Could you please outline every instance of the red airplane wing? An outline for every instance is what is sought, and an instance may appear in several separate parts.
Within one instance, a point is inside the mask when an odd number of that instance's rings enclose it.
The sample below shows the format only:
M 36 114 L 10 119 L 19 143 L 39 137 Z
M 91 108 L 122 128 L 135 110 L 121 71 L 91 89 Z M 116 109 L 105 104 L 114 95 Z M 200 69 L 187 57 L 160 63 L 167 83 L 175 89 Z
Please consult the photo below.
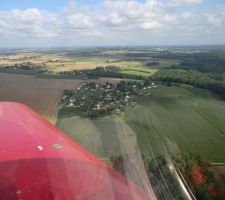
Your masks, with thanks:
M 99 200 L 150 200 L 151 198 L 139 188 L 115 171 L 99 160 L 94 156 L 49 123 L 40 117 L 31 110 L 25 106 L 17 103 L 0 103 L 0 200 L 90 200 L 94 199 Z

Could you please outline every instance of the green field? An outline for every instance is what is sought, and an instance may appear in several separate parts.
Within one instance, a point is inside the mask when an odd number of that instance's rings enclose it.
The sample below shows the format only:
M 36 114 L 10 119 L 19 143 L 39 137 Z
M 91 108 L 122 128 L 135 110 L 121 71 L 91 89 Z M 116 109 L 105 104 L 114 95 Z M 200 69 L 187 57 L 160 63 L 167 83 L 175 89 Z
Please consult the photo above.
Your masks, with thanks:
M 211 93 L 206 90 L 197 89 L 189 86 L 183 87 L 165 87 L 161 86 L 153 91 L 153 96 L 142 101 L 142 104 L 128 110 L 125 114 L 125 120 L 132 129 L 136 132 L 140 148 L 143 154 L 147 156 L 151 155 L 151 151 L 156 154 L 160 153 L 164 153 L 165 148 L 170 151 L 177 152 L 181 151 L 187 153 L 192 153 L 195 155 L 199 155 L 210 161 L 215 161 L 225 162 L 225 102 L 218 99 Z
M 154 66 L 151 68 L 161 69 L 165 68 L 169 68 L 175 65 L 179 65 L 180 63 L 180 61 L 176 60 L 162 60 L 164 59 L 160 60 L 159 65 Z
M 118 118 L 105 117 L 92 120 L 85 118 L 75 117 L 69 118 L 59 119 L 57 123 L 57 127 L 64 131 L 66 133 L 73 139 L 75 140 L 97 156 L 103 158 L 114 156 L 125 155 L 129 154 L 134 153 L 135 146 L 137 142 L 135 134 L 130 128 L 122 119 Z
M 145 77 L 147 77 L 155 75 L 158 71 L 159 69 L 168 68 L 174 65 L 180 64 L 179 63 L 179 61 L 171 60 L 161 60 L 158 65 L 149 67 L 147 66 L 143 63 L 139 62 L 122 62 L 123 64 L 126 63 L 127 65 L 127 67 L 122 69 L 121 72 L 122 74 L 137 75 Z
M 137 67 L 133 68 L 135 67 L 130 68 L 132 67 L 121 70 L 122 75 L 123 74 L 134 75 L 146 77 L 152 76 L 159 70 L 155 69 L 152 69 L 144 67 Z
M 129 144 L 136 132 L 137 139 L 142 153 L 147 156 L 162 154 L 166 151 L 189 153 L 202 156 L 203 158 L 212 162 L 225 162 L 225 102 L 221 101 L 209 91 L 195 88 L 190 86 L 170 87 L 161 86 L 152 90 L 152 96 L 148 97 L 144 97 L 140 100 L 139 104 L 134 107 L 128 107 L 124 116 L 120 118 L 110 117 L 101 118 L 93 120 L 81 118 L 67 118 L 58 120 L 57 126 L 68 134 L 74 139 L 98 156 L 103 157 L 107 157 L 131 152 L 133 143 Z

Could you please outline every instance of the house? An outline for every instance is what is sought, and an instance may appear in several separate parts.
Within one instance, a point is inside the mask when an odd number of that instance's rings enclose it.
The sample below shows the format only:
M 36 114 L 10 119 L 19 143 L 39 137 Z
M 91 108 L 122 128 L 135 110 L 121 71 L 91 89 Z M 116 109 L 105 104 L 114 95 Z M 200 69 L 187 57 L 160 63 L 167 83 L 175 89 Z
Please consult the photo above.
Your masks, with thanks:
M 118 109 L 117 109 L 114 111 L 118 114 L 122 112 Z
M 146 93 L 146 94 L 143 95 L 145 96 L 151 96 L 151 94 L 150 93 Z
M 96 106 L 97 110 L 100 110 L 101 106 L 101 104 L 97 104 Z
M 69 102 L 71 103 L 73 103 L 77 100 L 73 99 L 70 99 Z
M 113 102 L 110 102 L 111 107 L 112 106 L 116 104 L 112 101 Z
M 105 100 L 111 101 L 112 100 L 112 96 L 109 94 L 107 94 L 105 98 Z
M 67 96 L 63 96 L 62 99 L 62 100 L 66 100 Z
M 74 105 L 74 103 L 71 103 L 67 106 L 69 107 L 73 107 Z
M 112 97 L 106 97 L 105 100 L 110 101 L 112 100 Z

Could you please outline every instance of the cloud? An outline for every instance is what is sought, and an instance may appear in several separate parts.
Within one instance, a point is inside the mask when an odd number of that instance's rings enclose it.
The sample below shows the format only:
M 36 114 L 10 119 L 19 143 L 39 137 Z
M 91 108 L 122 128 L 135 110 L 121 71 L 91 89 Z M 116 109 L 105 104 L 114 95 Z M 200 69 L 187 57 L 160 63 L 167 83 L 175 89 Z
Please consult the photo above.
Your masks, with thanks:
M 115 26 L 124 24 L 126 20 L 126 18 L 121 15 L 117 12 L 112 12 L 110 13 L 105 15 L 101 15 L 97 17 L 97 19 L 99 22 L 109 26 Z
M 202 0 L 172 0 L 172 2 L 179 4 L 200 4 L 204 1 Z
M 207 20 L 210 25 L 211 23 L 211 26 L 219 27 L 222 26 L 222 19 L 220 19 L 220 17 L 214 14 L 208 13 L 206 15 L 205 13 L 206 19 Z
M 53 32 L 54 27 L 53 25 L 56 20 L 55 16 L 54 15 L 49 13 L 43 12 L 35 8 L 30 8 L 32 9 L 21 10 L 15 9 L 10 11 L 4 12 L 0 12 L 0 27 L 2 34 L 2 36 L 9 37 L 18 37 L 18 39 L 21 37 L 27 38 L 25 37 L 48 37 L 51 35 L 56 35 Z
M 71 28 L 76 29 L 90 29 L 94 27 L 94 23 L 92 19 L 87 15 L 82 14 L 80 13 L 76 13 L 78 14 L 71 15 L 67 17 L 68 24 L 69 24 Z
M 188 5 L 182 6 L 184 4 L 191 4 L 192 8 L 196 5 L 197 8 L 204 1 L 198 0 L 147 0 L 143 1 L 135 0 L 106 0 L 97 6 L 80 6 L 74 1 L 70 1 L 68 5 L 64 7 L 58 12 L 54 12 L 46 11 L 35 8 L 23 9 L 15 9 L 7 11 L 0 11 L 0 42 L 2 46 L 19 45 L 45 45 L 50 46 L 55 45 L 60 46 L 67 45 L 98 45 L 102 44 L 107 45 L 115 45 L 164 44 L 195 43 L 198 39 L 200 43 L 215 43 L 216 41 L 225 42 L 223 35 L 225 30 L 225 7 L 221 6 L 204 9 L 186 9 Z
M 84 32 L 83 35 L 86 36 L 94 38 L 103 38 L 107 36 L 103 33 L 99 31 L 90 31 L 88 32 Z
M 153 0 L 149 0 L 143 3 L 133 0 L 128 1 L 122 0 L 112 1 L 108 0 L 103 3 L 104 14 L 98 18 L 100 22 L 103 22 L 107 26 L 120 26 L 123 30 L 127 27 L 128 30 L 134 29 L 138 29 L 149 30 L 161 28 L 163 25 L 163 21 L 167 20 L 167 24 L 171 22 L 166 19 L 174 20 L 175 16 L 167 11 L 167 7 L 160 2 Z
M 150 22 L 147 21 L 145 22 L 143 22 L 141 26 L 142 26 L 142 28 L 146 30 L 150 30 L 156 28 L 161 28 L 162 26 L 159 22 L 155 21 L 148 21 Z

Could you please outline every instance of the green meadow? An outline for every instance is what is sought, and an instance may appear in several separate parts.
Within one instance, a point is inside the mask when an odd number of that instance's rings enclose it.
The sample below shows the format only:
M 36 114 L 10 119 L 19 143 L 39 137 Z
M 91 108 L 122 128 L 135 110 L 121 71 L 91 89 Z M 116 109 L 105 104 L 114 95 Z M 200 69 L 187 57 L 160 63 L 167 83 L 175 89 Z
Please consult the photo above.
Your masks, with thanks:
M 225 102 L 219 99 L 209 91 L 195 88 L 190 86 L 176 87 L 167 87 L 161 86 L 152 91 L 153 96 L 142 99 L 141 103 L 133 108 L 128 108 L 124 118 L 127 123 L 133 130 L 136 134 L 138 139 L 140 149 L 144 155 L 149 156 L 153 154 L 161 154 L 165 153 L 165 150 L 175 154 L 180 152 L 187 153 L 191 153 L 202 156 L 205 160 L 216 162 L 225 162 Z

